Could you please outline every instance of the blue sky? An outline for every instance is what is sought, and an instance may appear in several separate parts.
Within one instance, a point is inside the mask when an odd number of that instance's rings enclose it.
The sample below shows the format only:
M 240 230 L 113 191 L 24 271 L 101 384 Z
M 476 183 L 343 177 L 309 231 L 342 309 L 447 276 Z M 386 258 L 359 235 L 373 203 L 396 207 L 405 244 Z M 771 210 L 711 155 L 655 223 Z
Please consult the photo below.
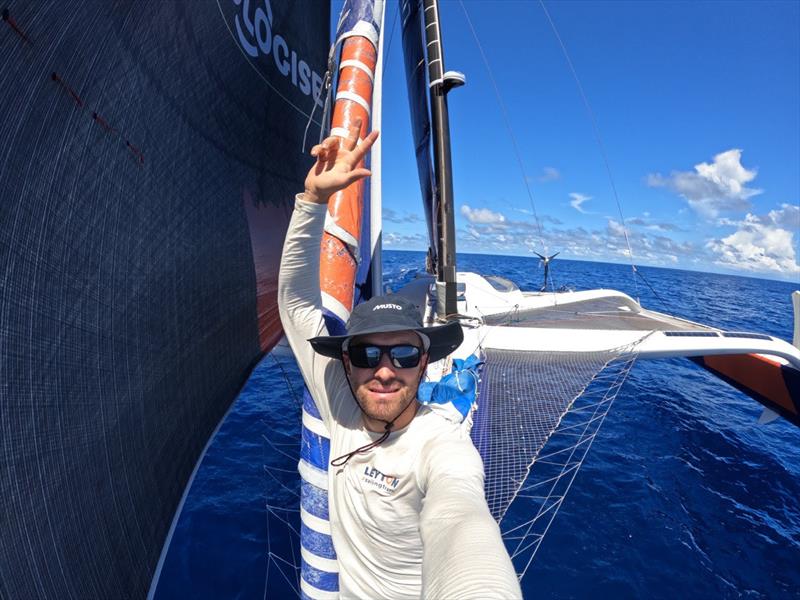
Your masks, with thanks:
M 594 114 L 622 208 L 636 264 L 740 274 L 800 281 L 800 2 L 547 2 L 545 3 L 567 49 Z M 492 69 L 518 143 L 526 177 L 542 224 L 545 249 L 571 259 L 628 262 L 621 220 L 591 120 L 560 47 L 539 2 L 507 1 L 499 2 L 464 1 Z M 459 252 L 522 255 L 543 251 L 525 184 L 493 88 L 459 1 L 440 2 L 447 69 L 465 71 L 468 84 L 449 95 Z M 424 221 L 416 177 L 396 3 L 388 1 L 385 31 L 390 44 L 385 68 L 383 144 L 384 247 L 425 250 Z

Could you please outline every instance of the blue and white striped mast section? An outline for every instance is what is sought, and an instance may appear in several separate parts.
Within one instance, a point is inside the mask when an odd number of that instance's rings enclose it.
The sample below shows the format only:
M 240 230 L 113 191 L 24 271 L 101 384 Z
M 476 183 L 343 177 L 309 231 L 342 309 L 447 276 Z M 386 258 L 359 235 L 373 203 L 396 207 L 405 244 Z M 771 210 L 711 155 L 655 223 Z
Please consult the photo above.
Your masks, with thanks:
M 314 600 L 333 600 L 339 597 L 339 567 L 331 536 L 328 490 L 329 486 L 330 434 L 312 397 L 306 388 L 303 399 L 301 452 L 298 468 L 301 478 L 301 530 L 300 535 L 301 551 L 300 593 L 302 598 Z M 382 49 L 381 32 L 385 11 L 383 0 L 347 0 L 343 7 L 331 56 L 338 56 L 342 42 L 348 37 L 356 35 L 368 38 L 380 53 Z M 342 333 L 350 312 L 342 304 L 327 294 L 322 294 L 323 310 L 328 331 L 333 335 Z M 375 221 L 380 219 L 380 196 L 374 189 L 379 184 L 380 156 L 373 147 L 370 167 L 372 172 L 372 230 Z M 375 82 L 374 100 L 371 112 L 372 128 L 380 126 L 380 73 L 382 62 L 379 53 L 378 66 L 375 74 L 364 64 L 363 69 Z M 380 260 L 377 233 L 372 232 L 370 242 L 373 259 Z M 346 66 L 360 68 L 353 60 Z M 331 130 L 332 135 L 342 135 L 340 131 Z M 380 269 L 376 280 L 380 286 Z

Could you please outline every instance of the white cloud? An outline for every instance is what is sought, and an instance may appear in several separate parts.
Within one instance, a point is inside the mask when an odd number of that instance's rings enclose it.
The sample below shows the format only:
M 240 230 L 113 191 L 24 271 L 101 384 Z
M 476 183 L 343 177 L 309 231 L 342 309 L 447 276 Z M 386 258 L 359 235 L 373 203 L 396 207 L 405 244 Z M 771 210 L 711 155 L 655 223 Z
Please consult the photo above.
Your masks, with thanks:
M 539 250 L 540 245 L 539 241 L 534 238 L 529 236 L 524 239 L 523 242 L 524 247 L 526 248 L 528 252 L 535 252 Z
M 570 204 L 573 208 L 582 213 L 586 214 L 586 211 L 582 208 L 582 204 L 593 198 L 590 196 L 575 192 L 569 194 L 571 199 Z
M 459 229 L 459 247 L 462 251 L 471 252 L 509 254 L 552 253 L 562 251 L 561 257 L 611 261 L 627 261 L 629 256 L 622 225 L 617 221 L 609 217 L 604 228 L 599 230 L 587 230 L 582 227 L 561 229 L 551 226 L 543 229 L 543 240 L 539 235 L 538 227 L 533 222 L 508 220 L 498 224 L 469 224 L 463 229 Z M 639 264 L 673 266 L 692 260 L 701 251 L 692 242 L 678 242 L 662 234 L 653 234 L 639 230 L 629 230 L 628 233 L 635 261 Z
M 484 208 L 472 208 L 466 204 L 461 206 L 460 212 L 470 223 L 487 224 L 493 224 L 502 223 L 506 220 L 503 214 Z
M 383 245 L 390 248 L 409 249 L 423 249 L 427 248 L 429 243 L 427 236 L 420 233 L 410 234 L 412 235 L 384 231 L 382 235 L 382 241 Z
M 549 223 L 553 225 L 562 225 L 563 223 L 562 221 L 557 218 L 547 215 L 541 215 L 539 220 L 543 223 Z
M 800 267 L 795 250 L 794 234 L 800 235 L 800 208 L 796 205 L 783 204 L 780 209 L 772 210 L 766 215 L 759 216 L 748 213 L 742 221 L 720 220 L 722 225 L 738 227 L 735 232 L 721 239 L 708 240 L 705 247 L 713 253 L 716 264 L 757 272 L 774 272 L 786 275 L 800 274 Z
M 748 170 L 741 163 L 742 150 L 738 149 L 731 149 L 714 156 L 713 163 L 700 163 L 694 166 L 694 171 L 673 171 L 668 178 L 658 174 L 649 174 L 646 179 L 647 185 L 654 187 L 669 187 L 685 198 L 692 209 L 704 216 L 710 218 L 716 217 L 721 211 L 746 210 L 750 208 L 749 198 L 762 192 L 759 188 L 748 188 L 746 184 L 754 180 L 757 174 L 756 169 Z
M 794 232 L 800 232 L 800 204 L 791 205 L 783 203 L 780 210 L 773 210 L 768 213 L 767 217 L 774 226 L 785 227 Z
M 667 232 L 672 231 L 681 231 L 680 227 L 668 222 L 653 222 L 649 220 L 649 213 L 645 212 L 643 214 L 645 218 L 637 217 L 626 219 L 626 224 L 630 226 L 640 226 L 651 230 Z
M 613 219 L 608 218 L 607 229 L 609 235 L 616 236 L 620 236 L 624 238 L 626 232 L 624 226 Z
M 547 182 L 559 180 L 561 176 L 560 172 L 556 168 L 547 166 L 542 169 L 542 173 L 539 175 L 538 180 L 540 182 Z
M 423 219 L 417 214 L 405 212 L 403 215 L 387 207 L 383 207 L 382 212 L 382 216 L 385 221 L 396 223 L 408 223 L 412 224 L 422 222 Z
M 800 205 L 782 204 L 780 209 L 773 209 L 767 215 L 757 216 L 749 214 L 742 220 L 721 217 L 716 220 L 717 227 L 735 227 L 740 228 L 753 221 L 765 225 L 783 228 L 793 231 L 800 231 Z

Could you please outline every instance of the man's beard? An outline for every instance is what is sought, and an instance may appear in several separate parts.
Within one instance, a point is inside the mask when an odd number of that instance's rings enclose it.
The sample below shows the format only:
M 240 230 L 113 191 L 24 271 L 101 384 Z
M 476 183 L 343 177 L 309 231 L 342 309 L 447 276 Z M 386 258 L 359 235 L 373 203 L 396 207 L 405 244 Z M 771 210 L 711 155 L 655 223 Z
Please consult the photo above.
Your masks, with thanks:
M 376 407 L 370 405 L 368 386 L 370 382 L 360 385 L 355 394 L 359 405 L 363 413 L 371 419 L 389 423 L 397 419 L 413 401 L 416 397 L 418 388 L 418 384 L 406 385 L 402 386 L 402 391 L 397 400 L 393 400 L 391 404 L 381 403 Z

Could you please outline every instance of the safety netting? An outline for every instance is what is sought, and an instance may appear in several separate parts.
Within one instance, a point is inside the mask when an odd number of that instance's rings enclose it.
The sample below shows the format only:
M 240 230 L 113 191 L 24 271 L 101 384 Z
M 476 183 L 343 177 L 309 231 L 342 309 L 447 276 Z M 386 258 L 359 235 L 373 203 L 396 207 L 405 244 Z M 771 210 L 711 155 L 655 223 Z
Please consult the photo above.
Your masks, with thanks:
M 633 346 L 600 352 L 529 352 L 486 348 L 472 438 L 484 461 L 486 497 L 491 513 L 500 524 L 504 540 L 520 577 L 525 574 L 545 534 L 562 503 L 636 357 Z
M 306 485 L 305 493 L 313 492 L 312 486 L 303 483 L 298 472 L 298 463 L 300 459 L 301 417 L 304 395 L 301 376 L 293 357 L 273 351 L 267 358 L 271 363 L 270 368 L 281 370 L 286 385 L 284 390 L 275 390 L 276 401 L 268 407 L 268 419 L 272 422 L 278 419 L 278 411 L 282 417 L 282 427 L 270 427 L 263 437 L 264 455 L 263 469 L 266 481 L 265 496 L 267 545 L 265 549 L 266 564 L 264 586 L 264 598 L 279 598 L 302 597 L 301 582 L 302 560 L 301 537 L 301 487 Z

